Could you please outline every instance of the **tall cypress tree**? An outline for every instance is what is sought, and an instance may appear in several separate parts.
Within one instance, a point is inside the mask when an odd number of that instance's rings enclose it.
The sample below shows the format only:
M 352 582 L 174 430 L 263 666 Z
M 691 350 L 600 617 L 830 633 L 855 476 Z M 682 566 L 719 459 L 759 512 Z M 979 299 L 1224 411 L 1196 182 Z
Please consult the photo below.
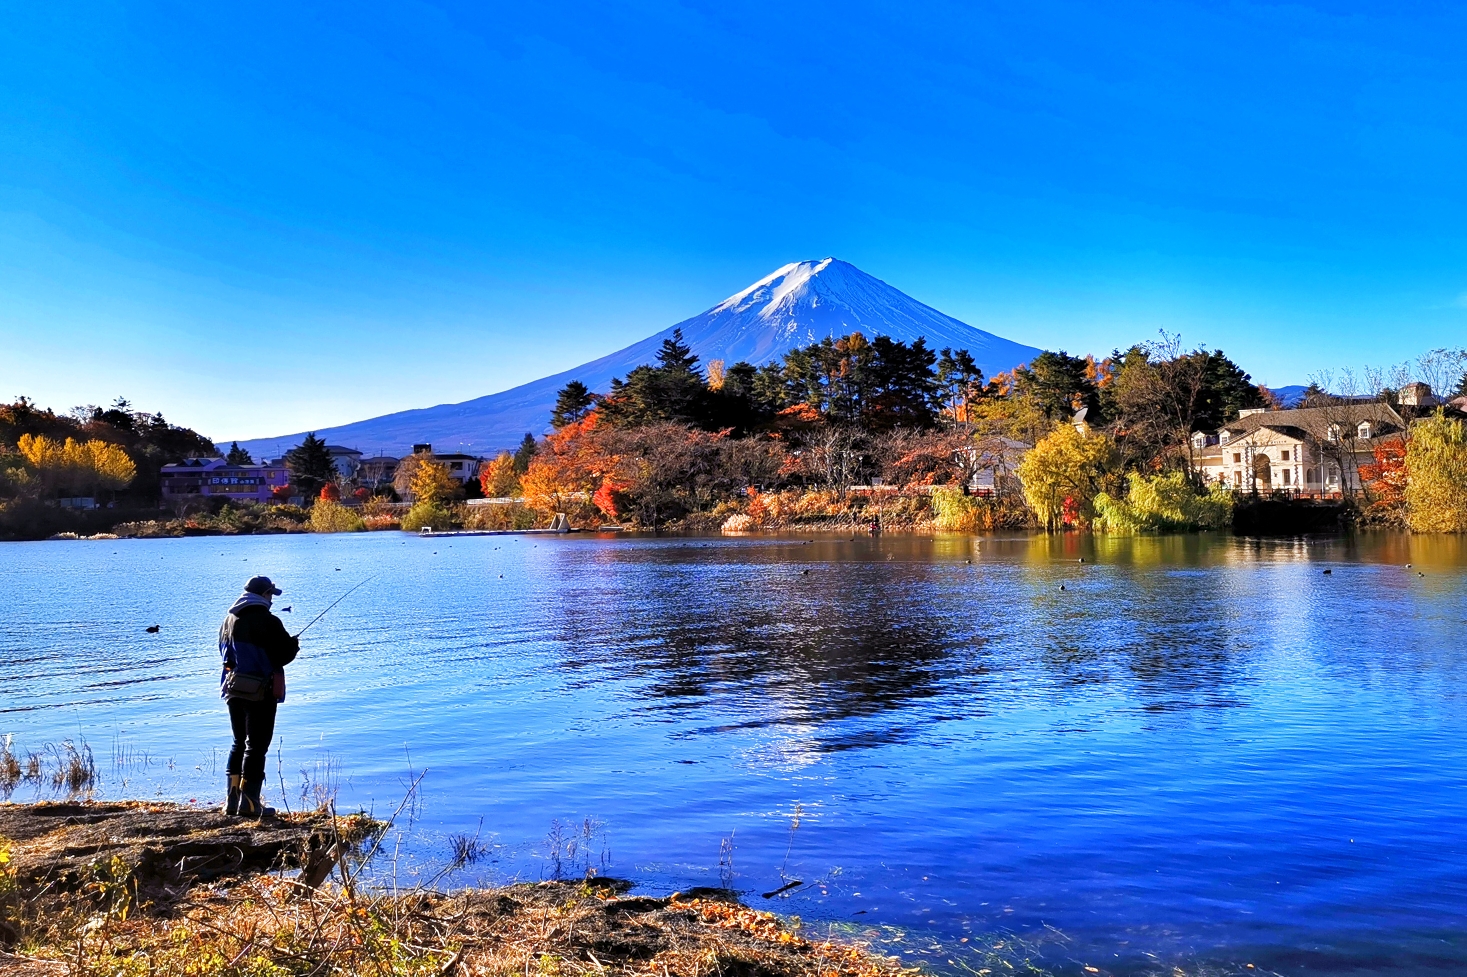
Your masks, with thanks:
M 514 469 L 516 473 L 522 475 L 526 473 L 532 459 L 538 451 L 538 445 L 532 432 L 527 432 L 514 455 Z

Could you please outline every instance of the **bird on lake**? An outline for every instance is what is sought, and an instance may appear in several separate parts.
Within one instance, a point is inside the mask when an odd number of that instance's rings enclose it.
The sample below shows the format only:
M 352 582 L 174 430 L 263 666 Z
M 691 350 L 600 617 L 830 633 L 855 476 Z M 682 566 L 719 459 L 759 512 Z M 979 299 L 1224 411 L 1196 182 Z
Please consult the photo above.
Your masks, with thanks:
M 1418 572 L 1418 577 L 1423 577 L 1424 579 L 1424 572 Z
M 1324 575 L 1332 575 L 1332 569 L 1327 568 L 1322 571 Z
M 807 575 L 810 573 L 809 569 L 805 569 L 801 571 L 802 576 L 803 575 Z
M 1067 590 L 1064 584 L 1061 584 L 1059 590 L 1063 591 Z
M 292 606 L 287 606 L 279 609 L 280 612 L 292 612 Z
M 1078 563 L 1082 564 L 1085 563 L 1085 559 L 1083 557 L 1078 559 Z
M 155 634 L 160 632 L 160 626 L 155 624 L 155 625 L 145 628 L 145 631 L 148 633 Z

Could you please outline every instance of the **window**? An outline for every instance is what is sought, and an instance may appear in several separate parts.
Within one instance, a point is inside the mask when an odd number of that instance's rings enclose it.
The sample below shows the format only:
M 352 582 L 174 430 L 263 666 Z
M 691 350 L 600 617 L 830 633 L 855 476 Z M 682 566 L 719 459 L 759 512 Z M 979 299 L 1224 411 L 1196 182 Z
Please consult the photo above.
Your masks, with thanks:
M 1335 443 L 1339 441 L 1341 431 L 1338 424 L 1330 424 L 1327 433 L 1327 440 L 1332 443 Z
M 1285 468 L 1282 472 L 1282 484 L 1286 486 L 1291 484 L 1291 471 Z
M 1362 439 L 1369 439 L 1372 435 L 1372 431 L 1371 424 L 1367 421 L 1359 423 L 1357 430 L 1358 437 Z
M 463 462 L 455 461 L 450 464 L 450 469 L 454 471 L 463 471 Z
M 1280 458 L 1282 461 L 1286 461 L 1290 460 L 1290 453 L 1288 449 L 1283 449 L 1280 453 Z
M 1242 473 L 1235 470 L 1233 474 L 1234 476 L 1234 482 L 1235 486 L 1242 486 Z
M 1225 445 L 1229 443 L 1230 439 L 1230 432 L 1226 430 L 1220 431 L 1220 444 Z
M 1240 464 L 1242 459 L 1240 451 L 1233 453 L 1233 462 L 1236 464 Z
M 1311 483 L 1318 483 L 1318 473 L 1315 469 L 1311 468 L 1306 470 L 1306 482 Z

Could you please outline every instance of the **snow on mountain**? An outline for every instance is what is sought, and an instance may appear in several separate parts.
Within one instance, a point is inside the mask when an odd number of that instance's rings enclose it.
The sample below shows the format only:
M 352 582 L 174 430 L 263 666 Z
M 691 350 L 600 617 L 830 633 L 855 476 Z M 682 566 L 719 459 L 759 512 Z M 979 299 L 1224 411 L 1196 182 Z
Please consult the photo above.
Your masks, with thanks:
M 828 258 L 788 264 L 706 311 L 629 346 L 578 367 L 507 390 L 465 402 L 404 411 L 316 432 L 330 443 L 353 447 L 370 454 L 402 454 L 414 443 L 431 442 L 436 450 L 489 454 L 516 445 L 526 432 L 544 433 L 557 392 L 570 380 L 580 380 L 593 390 L 604 392 L 613 377 L 623 376 L 637 366 L 653 362 L 661 341 L 678 328 L 703 363 L 720 358 L 730 365 L 744 359 L 757 365 L 782 357 L 789 349 L 859 331 L 871 337 L 881 334 L 909 342 L 925 336 L 929 348 L 967 348 L 987 377 L 1028 361 L 1041 351 L 977 329 L 934 309 L 845 262 Z M 239 442 L 257 457 L 276 457 L 302 440 L 305 433 Z

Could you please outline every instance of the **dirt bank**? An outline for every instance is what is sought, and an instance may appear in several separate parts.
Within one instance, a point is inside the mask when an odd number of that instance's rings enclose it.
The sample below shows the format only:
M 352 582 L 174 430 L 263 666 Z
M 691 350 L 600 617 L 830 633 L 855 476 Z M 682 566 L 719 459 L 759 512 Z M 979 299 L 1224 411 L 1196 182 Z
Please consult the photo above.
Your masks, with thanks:
M 364 818 L 339 820 L 320 812 L 256 824 L 175 805 L 97 804 L 0 805 L 0 853 L 8 852 L 8 864 L 0 864 L 0 974 L 145 974 L 155 977 L 221 974 L 413 974 L 596 975 L 791 977 L 868 977 L 901 973 L 899 965 L 858 945 L 810 938 L 795 925 L 745 906 L 726 890 L 699 890 L 658 898 L 629 894 L 630 884 L 610 878 L 542 882 L 446 894 L 428 889 L 384 890 L 355 883 L 342 867 L 381 826 Z M 323 865 L 337 874 L 319 887 L 300 883 L 326 878 Z

